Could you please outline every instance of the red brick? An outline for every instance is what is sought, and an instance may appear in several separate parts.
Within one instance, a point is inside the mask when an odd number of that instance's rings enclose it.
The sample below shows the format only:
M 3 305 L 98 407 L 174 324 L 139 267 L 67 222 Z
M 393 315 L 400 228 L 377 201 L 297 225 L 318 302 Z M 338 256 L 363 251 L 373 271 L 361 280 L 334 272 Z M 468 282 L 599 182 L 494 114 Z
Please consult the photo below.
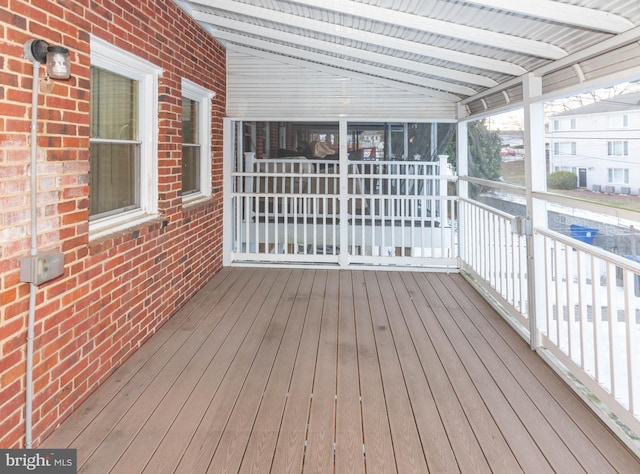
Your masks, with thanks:
M 16 237 L 0 248 L 0 345 L 2 352 L 0 363 L 0 446 L 10 447 L 24 444 L 21 407 L 8 390 L 23 383 L 25 332 L 29 285 L 20 282 L 16 258 L 28 254 L 30 243 L 23 220 L 8 225 L 8 210 L 14 218 L 28 206 L 28 180 L 31 65 L 21 57 L 24 41 L 37 35 L 71 49 L 72 77 L 69 81 L 50 83 L 51 91 L 40 95 L 39 145 L 45 162 L 41 162 L 43 192 L 37 197 L 43 209 L 39 242 L 65 251 L 65 275 L 38 288 L 35 361 L 39 396 L 35 404 L 34 439 L 44 437 L 167 320 L 220 266 L 221 216 L 219 206 L 205 206 L 184 220 L 180 194 L 180 81 L 182 76 L 215 90 L 213 156 L 214 187 L 221 200 L 222 172 L 222 119 L 225 109 L 225 51 L 170 0 L 154 2 L 95 2 L 89 9 L 85 2 L 61 2 L 12 0 L 10 10 L 0 8 L 0 35 L 5 41 L 0 58 L 2 66 L 0 96 L 0 139 L 5 145 L 0 152 L 0 231 L 12 232 Z M 90 241 L 88 232 L 89 160 L 89 110 L 90 32 L 164 68 L 158 141 L 161 194 L 158 205 L 170 223 L 163 230 L 160 219 L 97 241 Z M 155 38 L 161 37 L 167 48 L 182 53 L 169 55 L 158 49 Z M 203 59 L 197 64 L 190 62 L 194 51 Z

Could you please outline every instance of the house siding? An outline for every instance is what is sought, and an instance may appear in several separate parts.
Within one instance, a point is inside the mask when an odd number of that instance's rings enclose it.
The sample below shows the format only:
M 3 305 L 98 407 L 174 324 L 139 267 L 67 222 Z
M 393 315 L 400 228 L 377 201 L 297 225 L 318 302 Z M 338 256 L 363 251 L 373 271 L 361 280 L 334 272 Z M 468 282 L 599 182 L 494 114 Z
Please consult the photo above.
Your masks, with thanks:
M 19 259 L 29 254 L 30 129 L 32 64 L 23 57 L 23 45 L 28 39 L 39 38 L 71 49 L 72 77 L 67 81 L 40 82 L 38 134 L 38 239 L 40 250 L 57 249 L 65 254 L 65 275 L 38 286 L 34 349 L 33 446 L 37 445 L 222 267 L 222 121 L 226 107 L 226 51 L 171 0 L 148 2 L 75 1 L 67 2 L 0 0 L 0 144 L 0 410 L 0 448 L 24 447 L 25 439 L 25 388 L 27 319 L 29 304 L 29 284 L 20 281 Z M 89 121 L 90 34 L 100 38 L 162 68 L 158 91 L 158 217 L 136 226 L 96 240 L 89 237 Z M 181 81 L 184 77 L 216 93 L 212 106 L 212 196 L 185 208 L 181 195 Z

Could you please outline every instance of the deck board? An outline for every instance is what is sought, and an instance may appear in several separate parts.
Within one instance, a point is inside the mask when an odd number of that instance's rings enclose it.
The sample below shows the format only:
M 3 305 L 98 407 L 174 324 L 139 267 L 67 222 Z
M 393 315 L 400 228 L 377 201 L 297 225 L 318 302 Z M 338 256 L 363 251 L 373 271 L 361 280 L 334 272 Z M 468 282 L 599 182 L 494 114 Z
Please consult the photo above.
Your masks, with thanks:
M 327 280 L 322 311 L 322 324 L 320 330 L 308 424 L 304 462 L 305 468 L 318 473 L 333 473 L 334 467 L 335 419 L 335 399 L 336 389 L 338 329 L 338 300 L 339 282 L 338 273 L 331 272 Z
M 379 352 L 379 361 L 383 378 L 383 382 L 394 448 L 396 455 L 396 463 L 400 472 L 427 472 L 427 467 L 423 449 L 419 436 L 400 361 L 398 355 L 398 346 L 391 333 L 389 319 L 398 313 L 389 314 L 389 306 L 393 300 L 394 296 L 389 285 L 383 285 L 387 282 L 385 274 L 367 273 L 365 279 L 370 302 L 371 316 L 374 327 L 374 333 Z
M 338 315 L 339 319 L 338 328 L 337 373 L 336 400 L 336 430 L 335 440 L 336 444 L 335 463 L 336 472 L 365 473 L 363 444 L 360 385 L 359 383 L 354 304 L 353 299 L 352 272 L 339 272 L 339 283 L 340 287 Z
M 385 473 L 430 472 L 640 472 L 640 463 L 541 359 L 458 274 L 307 269 L 225 268 L 112 376 L 41 445 L 46 448 L 77 448 L 80 473 L 246 472 L 305 473 L 312 472 Z
M 270 467 L 272 463 L 278 438 L 279 429 L 288 395 L 293 372 L 305 326 L 309 295 L 311 291 L 314 275 L 312 271 L 306 270 L 300 275 L 299 285 L 293 299 L 289 321 L 268 381 L 261 404 L 247 443 L 242 464 L 242 472 L 264 472 L 266 466 Z M 293 274 L 294 280 L 298 275 Z
M 360 391 L 362 399 L 362 417 L 363 435 L 365 446 L 365 465 L 368 473 L 389 474 L 397 472 L 391 434 L 386 406 L 384 391 L 379 363 L 379 356 L 374 337 L 372 321 L 369 315 L 370 310 L 363 272 L 355 272 L 352 281 L 353 286 L 354 308 L 356 323 L 357 351 L 359 371 Z

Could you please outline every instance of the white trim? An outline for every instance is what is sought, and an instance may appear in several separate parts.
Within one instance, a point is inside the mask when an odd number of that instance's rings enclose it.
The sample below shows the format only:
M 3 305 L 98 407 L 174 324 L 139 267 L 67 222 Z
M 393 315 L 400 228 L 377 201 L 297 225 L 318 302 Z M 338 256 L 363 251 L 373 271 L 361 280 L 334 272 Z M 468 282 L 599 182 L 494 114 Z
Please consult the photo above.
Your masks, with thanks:
M 183 203 L 188 204 L 206 197 L 211 196 L 212 190 L 212 155 L 211 151 L 212 147 L 212 135 L 211 131 L 212 117 L 212 99 L 216 96 L 215 92 L 209 90 L 183 77 L 181 83 L 181 92 L 182 96 L 200 103 L 199 118 L 199 123 L 200 167 L 200 191 L 183 196 Z
M 99 67 L 140 82 L 138 108 L 139 112 L 138 116 L 141 148 L 140 153 L 140 209 L 89 222 L 90 238 L 117 230 L 121 230 L 123 226 L 133 225 L 131 220 L 132 216 L 138 216 L 138 220 L 145 220 L 149 216 L 154 217 L 158 211 L 158 154 L 157 150 L 158 134 L 158 78 L 162 74 L 163 69 L 99 38 L 91 35 L 90 40 L 91 54 L 91 66 Z

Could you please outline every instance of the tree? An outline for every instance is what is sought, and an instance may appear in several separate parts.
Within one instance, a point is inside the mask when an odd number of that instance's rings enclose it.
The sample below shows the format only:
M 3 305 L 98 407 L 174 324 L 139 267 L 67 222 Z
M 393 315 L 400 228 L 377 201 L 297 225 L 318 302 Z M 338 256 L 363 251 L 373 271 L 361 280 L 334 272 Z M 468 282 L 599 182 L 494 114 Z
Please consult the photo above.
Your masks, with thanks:
M 501 177 L 501 158 L 500 154 L 501 144 L 501 139 L 497 131 L 489 131 L 484 120 L 479 120 L 468 123 L 469 159 L 469 176 L 496 181 Z

